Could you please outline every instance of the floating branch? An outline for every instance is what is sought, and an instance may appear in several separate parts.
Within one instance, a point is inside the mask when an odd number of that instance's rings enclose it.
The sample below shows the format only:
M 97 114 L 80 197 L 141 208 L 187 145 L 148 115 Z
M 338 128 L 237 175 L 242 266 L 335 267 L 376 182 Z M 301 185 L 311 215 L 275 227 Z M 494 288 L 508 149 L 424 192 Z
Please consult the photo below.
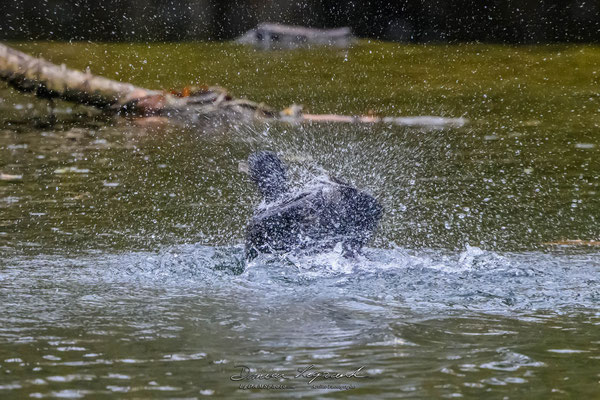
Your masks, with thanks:
M 463 118 L 450 118 L 423 116 L 415 117 L 395 117 L 349 116 L 330 114 L 303 114 L 301 106 L 294 105 L 280 112 L 269 107 L 264 104 L 242 99 L 235 99 L 223 88 L 206 86 L 185 88 L 181 91 L 167 91 L 151 90 L 93 75 L 89 70 L 83 72 L 54 64 L 43 59 L 30 56 L 0 43 L 0 78 L 21 92 L 30 93 L 42 98 L 49 99 L 57 98 L 74 103 L 96 107 L 103 110 L 142 116 L 187 116 L 191 117 L 206 116 L 217 113 L 229 114 L 238 119 L 275 120 L 295 123 L 308 122 L 317 122 L 365 124 L 384 123 L 408 126 L 433 127 L 459 127 L 468 122 Z
M 302 114 L 302 119 L 306 121 L 325 122 L 332 122 L 355 123 L 367 124 L 384 123 L 405 126 L 441 128 L 461 127 L 467 123 L 466 118 L 449 118 L 433 116 L 396 117 L 357 116 L 349 116 L 330 114 Z

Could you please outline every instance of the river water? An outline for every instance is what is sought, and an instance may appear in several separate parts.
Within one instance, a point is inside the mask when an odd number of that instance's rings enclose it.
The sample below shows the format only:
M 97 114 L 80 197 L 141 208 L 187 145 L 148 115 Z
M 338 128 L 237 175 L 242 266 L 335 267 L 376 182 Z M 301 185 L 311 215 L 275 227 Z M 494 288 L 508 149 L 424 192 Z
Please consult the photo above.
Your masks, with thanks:
M 470 121 L 463 127 L 354 126 L 341 124 L 238 124 L 231 121 L 163 121 L 114 117 L 65 103 L 55 103 L 56 123 L 50 124 L 46 102 L 0 87 L 0 172 L 19 177 L 0 184 L 0 399 L 45 398 L 135 399 L 244 398 L 595 398 L 600 390 L 600 249 L 586 241 L 599 240 L 600 48 L 584 46 L 560 46 L 404 45 L 362 41 L 349 50 L 316 49 L 291 52 L 262 52 L 222 43 L 149 44 L 13 43 L 20 50 L 108 77 L 152 88 L 175 88 L 189 85 L 220 84 L 235 94 L 282 108 L 298 102 L 313 113 L 462 117 Z M 259 196 L 238 166 L 253 150 L 275 150 L 290 165 L 292 178 L 298 185 L 325 170 L 375 194 L 386 210 L 374 241 L 357 260 L 345 260 L 337 251 L 311 256 L 261 256 L 247 266 L 243 259 L 243 233 Z

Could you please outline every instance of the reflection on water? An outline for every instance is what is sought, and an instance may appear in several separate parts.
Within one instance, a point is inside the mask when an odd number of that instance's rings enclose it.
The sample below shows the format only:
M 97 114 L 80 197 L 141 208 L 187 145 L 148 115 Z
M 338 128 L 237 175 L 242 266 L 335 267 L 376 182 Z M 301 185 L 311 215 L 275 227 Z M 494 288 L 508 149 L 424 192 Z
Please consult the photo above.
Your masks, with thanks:
M 302 101 L 314 112 L 463 116 L 472 122 L 461 128 L 434 129 L 385 126 L 255 124 L 241 127 L 228 120 L 181 122 L 119 119 L 59 103 L 55 111 L 58 122 L 51 126 L 44 103 L 3 88 L 0 106 L 0 172 L 13 178 L 0 180 L 0 398 L 201 398 L 294 397 L 345 398 L 349 395 L 384 398 L 493 397 L 594 397 L 598 383 L 598 251 L 593 247 L 552 246 L 545 243 L 567 239 L 597 240 L 600 211 L 597 170 L 599 97 L 589 82 L 596 82 L 600 51 L 591 47 L 404 46 L 392 44 L 361 43 L 351 50 L 263 54 L 226 44 L 145 45 L 27 44 L 20 48 L 81 68 L 89 61 L 93 71 L 142 85 L 176 87 L 192 83 L 223 84 L 237 93 L 281 107 Z M 246 266 L 243 259 L 243 231 L 258 196 L 237 164 L 258 148 L 275 150 L 291 165 L 292 180 L 299 185 L 325 170 L 373 192 L 387 210 L 374 242 L 358 260 L 346 260 L 334 252 L 312 256 L 261 257 Z M 253 374 L 268 371 L 294 375 L 299 367 L 348 373 L 362 366 L 367 377 L 312 383 L 357 386 L 351 391 L 316 389 L 302 379 L 283 379 L 294 389 L 247 391 L 229 377 L 240 372 L 238 365 L 248 366 Z M 78 56 L 84 48 L 91 49 L 88 61 Z
M 0 184 L 0 248 L 27 253 L 41 245 L 46 251 L 59 250 L 138 248 L 149 249 L 161 244 L 185 241 L 215 244 L 235 244 L 242 241 L 244 226 L 258 198 L 246 176 L 238 171 L 238 165 L 253 149 L 276 149 L 291 164 L 294 181 L 299 184 L 326 170 L 370 191 L 380 199 L 386 210 L 375 244 L 381 248 L 395 244 L 422 247 L 462 248 L 466 244 L 493 250 L 531 250 L 549 248 L 545 243 L 568 239 L 597 239 L 599 212 L 597 192 L 598 180 L 592 161 L 595 149 L 561 148 L 559 143 L 542 147 L 534 137 L 487 142 L 476 128 L 426 131 L 390 126 L 360 127 L 313 125 L 301 127 L 279 126 L 258 126 L 238 128 L 232 131 L 222 124 L 199 133 L 195 128 L 172 126 L 138 126 L 136 121 L 114 121 L 97 128 L 79 124 L 52 131 L 3 132 L 2 170 L 23 177 L 17 181 Z

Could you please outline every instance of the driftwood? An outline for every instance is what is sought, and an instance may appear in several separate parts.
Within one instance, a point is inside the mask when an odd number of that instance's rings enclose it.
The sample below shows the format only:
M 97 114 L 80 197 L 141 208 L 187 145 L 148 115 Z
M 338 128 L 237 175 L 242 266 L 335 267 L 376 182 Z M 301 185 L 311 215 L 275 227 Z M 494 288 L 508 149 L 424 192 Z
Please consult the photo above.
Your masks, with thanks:
M 220 111 L 237 113 L 274 119 L 278 113 L 261 104 L 232 98 L 222 87 L 208 87 L 186 88 L 180 92 L 172 92 L 151 90 L 93 75 L 89 71 L 83 72 L 67 68 L 64 64 L 59 66 L 39 58 L 35 58 L 0 43 L 0 78 L 19 91 L 32 93 L 39 97 L 49 99 L 58 98 L 67 101 L 109 110 L 144 116 L 158 115 L 187 114 L 200 115 Z
M 255 28 L 247 32 L 236 40 L 237 43 L 253 45 L 262 49 L 291 49 L 315 45 L 328 45 L 338 47 L 348 47 L 354 40 L 351 30 L 347 27 L 332 29 L 319 29 L 270 23 L 262 23 Z
M 224 88 L 207 86 L 186 88 L 180 91 L 167 91 L 151 90 L 93 75 L 88 71 L 83 72 L 67 68 L 64 64 L 59 66 L 40 58 L 33 57 L 0 43 L 0 78 L 19 91 L 34 94 L 39 97 L 52 100 L 56 98 L 83 105 L 93 106 L 106 111 L 141 116 L 185 116 L 195 117 L 219 114 L 231 115 L 242 120 L 246 119 L 263 120 L 276 120 L 295 123 L 307 122 L 358 123 L 384 123 L 408 126 L 443 127 L 459 127 L 465 124 L 466 120 L 462 118 L 422 117 L 383 117 L 303 114 L 301 107 L 294 105 L 280 112 L 263 104 L 247 100 L 233 98 Z

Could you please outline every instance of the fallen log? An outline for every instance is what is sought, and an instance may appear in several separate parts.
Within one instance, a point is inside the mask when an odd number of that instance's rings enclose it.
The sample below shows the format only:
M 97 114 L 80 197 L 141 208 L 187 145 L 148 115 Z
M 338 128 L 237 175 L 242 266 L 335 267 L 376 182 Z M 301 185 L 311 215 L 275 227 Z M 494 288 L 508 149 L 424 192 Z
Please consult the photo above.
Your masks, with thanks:
M 180 114 L 185 113 L 198 115 L 221 111 L 225 111 L 269 118 L 277 117 L 277 113 L 266 106 L 249 101 L 236 99 L 229 95 L 225 89 L 218 87 L 207 87 L 187 88 L 180 92 L 172 92 L 151 90 L 93 75 L 89 70 L 82 72 L 68 68 L 63 64 L 59 66 L 40 58 L 33 57 L 0 43 L 0 78 L 19 91 L 33 94 L 41 98 L 52 99 L 56 98 L 75 103 L 95 107 L 100 109 L 143 116 Z
M 271 23 L 261 23 L 255 28 L 236 39 L 236 42 L 242 44 L 249 44 L 262 49 L 292 49 L 314 45 L 327 45 L 337 47 L 347 47 L 355 41 L 350 28 L 346 27 L 331 29 L 320 29 Z
M 174 117 L 179 116 L 197 117 L 218 114 L 230 115 L 241 120 L 275 120 L 294 123 L 315 122 L 366 124 L 383 123 L 407 126 L 430 127 L 461 127 L 468 121 L 464 118 L 424 117 L 396 117 L 350 116 L 330 114 L 304 114 L 301 106 L 294 105 L 280 112 L 264 104 L 242 99 L 236 99 L 221 87 L 187 87 L 180 91 L 168 91 L 152 90 L 94 75 L 88 70 L 83 72 L 68 68 L 63 64 L 59 66 L 43 59 L 33 57 L 0 43 L 0 78 L 19 91 L 33 94 L 39 97 L 52 100 L 56 98 L 75 103 L 95 107 L 108 112 L 147 117 L 152 116 Z

